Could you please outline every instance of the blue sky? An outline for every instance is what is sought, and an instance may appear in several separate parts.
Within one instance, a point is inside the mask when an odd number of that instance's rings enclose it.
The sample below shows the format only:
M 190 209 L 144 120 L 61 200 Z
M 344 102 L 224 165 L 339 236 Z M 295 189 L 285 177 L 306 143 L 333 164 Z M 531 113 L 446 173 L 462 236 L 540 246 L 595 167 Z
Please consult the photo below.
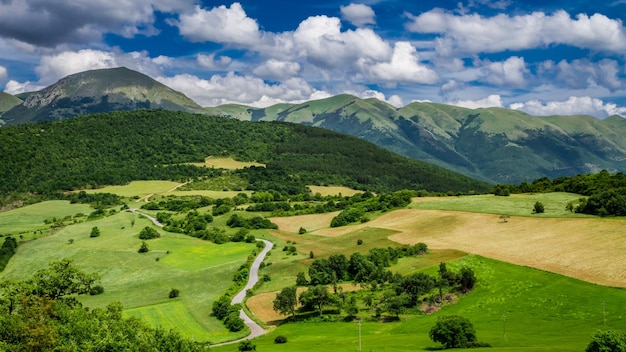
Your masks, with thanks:
M 234 102 L 262 107 L 282 102 L 296 103 L 346 93 L 365 98 L 375 97 L 400 107 L 414 101 L 430 101 L 470 107 L 497 106 L 518 109 L 536 115 L 588 114 L 601 118 L 614 114 L 626 116 L 626 0 L 591 1 L 435 0 L 409 1 L 386 0 L 297 2 L 280 0 L 227 2 L 217 1 L 146 0 L 140 1 L 101 0 L 1 0 L 0 5 L 0 89 L 12 94 L 40 89 L 67 75 L 85 70 L 123 66 L 140 71 L 185 94 L 205 107 Z

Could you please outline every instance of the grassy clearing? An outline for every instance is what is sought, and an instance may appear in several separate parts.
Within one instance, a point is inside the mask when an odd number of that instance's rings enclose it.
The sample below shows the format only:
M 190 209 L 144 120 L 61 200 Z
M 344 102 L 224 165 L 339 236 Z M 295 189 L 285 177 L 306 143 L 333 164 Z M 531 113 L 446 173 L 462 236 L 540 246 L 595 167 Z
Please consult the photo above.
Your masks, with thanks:
M 265 166 L 265 164 L 254 162 L 244 162 L 235 160 L 232 158 L 211 157 L 207 157 L 204 164 L 198 164 L 200 165 L 210 167 L 228 169 L 242 169 L 246 167 L 255 166 Z
M 621 308 L 626 297 L 626 290 L 603 287 L 539 270 L 510 264 L 474 255 L 470 255 L 449 263 L 449 268 L 456 270 L 462 266 L 471 266 L 479 279 L 478 285 L 472 293 L 462 298 L 457 304 L 448 306 L 431 315 L 423 316 L 402 316 L 401 321 L 388 323 L 363 322 L 361 328 L 363 350 L 376 351 L 398 351 L 431 350 L 439 346 L 428 338 L 428 332 L 440 314 L 457 314 L 469 318 L 475 326 L 479 340 L 492 344 L 493 348 L 476 350 L 493 351 L 579 351 L 584 349 L 592 333 L 598 329 L 626 330 L 626 319 Z M 268 334 L 255 340 L 257 350 L 286 351 L 299 351 L 358 350 L 358 326 L 357 322 L 333 323 L 311 323 L 289 323 L 281 325 Z M 283 345 L 274 344 L 273 339 L 278 335 L 286 336 L 289 342 Z M 236 345 L 216 348 L 217 351 L 236 351 Z M 372 315 L 363 309 L 359 315 L 366 319 Z M 606 308 L 606 327 L 603 320 L 603 301 Z M 506 340 L 504 334 L 504 315 L 506 315 Z
M 102 188 L 85 190 L 88 193 L 109 193 L 116 194 L 122 197 L 132 197 L 137 196 L 142 197 L 151 194 L 155 194 L 167 192 L 181 185 L 181 183 L 169 181 L 133 181 L 126 185 L 108 186 Z
M 51 219 L 55 217 L 59 219 L 69 216 L 73 216 L 79 213 L 88 214 L 94 210 L 89 205 L 83 204 L 72 204 L 68 201 L 58 201 L 48 201 L 26 206 L 9 211 L 4 212 L 0 212 L 0 234 L 18 234 L 26 232 L 40 231 L 49 229 L 50 225 L 45 225 L 44 220 Z
M 149 221 L 131 213 L 120 213 L 113 216 L 95 221 L 82 223 L 66 227 L 52 236 L 41 238 L 18 247 L 18 251 L 1 274 L 0 279 L 11 278 L 22 279 L 28 277 L 37 270 L 46 267 L 48 263 L 65 258 L 72 258 L 77 266 L 88 272 L 99 272 L 105 293 L 101 295 L 84 297 L 83 304 L 93 307 L 101 307 L 113 301 L 119 301 L 134 315 L 146 316 L 152 322 L 167 328 L 177 329 L 180 321 L 190 326 L 190 331 L 197 340 L 222 341 L 238 336 L 228 333 L 221 323 L 210 316 L 211 303 L 227 290 L 235 272 L 254 248 L 254 244 L 234 243 L 219 245 L 182 235 L 169 233 L 158 229 L 163 237 L 148 241 L 150 252 L 143 254 L 136 253 L 142 241 L 138 239 L 138 232 L 145 226 L 152 226 Z M 171 301 L 167 296 L 172 288 L 180 289 L 180 297 Z M 89 238 L 90 231 L 95 225 L 100 229 L 101 237 Z M 169 313 L 176 315 L 166 319 L 158 318 Z M 203 329 L 205 334 L 196 333 Z
M 352 196 L 359 193 L 363 193 L 363 191 L 355 190 L 354 189 L 342 186 L 317 186 L 311 185 L 307 187 L 311 190 L 311 194 L 315 194 L 319 193 L 323 196 L 335 196 L 340 194 L 343 196 Z
M 436 197 L 414 198 L 414 202 L 408 207 L 413 209 L 430 210 L 450 210 L 492 214 L 504 214 L 512 216 L 528 216 L 544 218 L 552 217 L 583 218 L 592 217 L 588 215 L 572 213 L 564 209 L 570 201 L 577 202 L 581 196 L 576 194 L 558 192 L 556 193 L 520 194 L 516 194 L 506 197 L 502 196 L 486 195 L 454 197 Z M 535 202 L 541 202 L 545 208 L 545 212 L 541 214 L 533 214 L 532 212 Z
M 236 196 L 240 193 L 246 194 L 249 196 L 253 193 L 250 191 L 232 191 L 210 190 L 191 190 L 187 191 L 183 190 L 178 190 L 169 192 L 165 195 L 182 196 L 203 196 L 215 199 L 232 198 Z

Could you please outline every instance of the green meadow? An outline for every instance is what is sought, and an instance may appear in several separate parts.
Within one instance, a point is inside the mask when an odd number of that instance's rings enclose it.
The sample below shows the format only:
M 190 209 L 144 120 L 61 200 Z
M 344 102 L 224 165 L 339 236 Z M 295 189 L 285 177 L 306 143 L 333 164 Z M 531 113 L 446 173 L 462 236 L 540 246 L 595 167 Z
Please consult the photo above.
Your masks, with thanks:
M 103 295 L 81 297 L 85 306 L 102 307 L 113 301 L 120 301 L 127 310 L 126 314 L 143 318 L 156 326 L 178 329 L 184 336 L 193 337 L 197 340 L 214 342 L 232 339 L 242 335 L 229 333 L 220 322 L 210 316 L 211 303 L 231 285 L 233 275 L 255 248 L 254 244 L 230 243 L 218 245 L 183 235 L 170 233 L 157 229 L 163 237 L 147 241 L 151 252 L 140 254 L 137 251 L 141 243 L 137 233 L 145 226 L 153 226 L 150 221 L 131 213 L 124 212 L 102 219 L 67 226 L 53 235 L 20 245 L 17 252 L 1 275 L 1 279 L 17 279 L 29 277 L 35 271 L 46 267 L 48 263 L 71 257 L 76 265 L 87 272 L 98 272 L 101 276 L 101 283 L 105 290 Z M 174 288 L 180 290 L 180 297 L 169 300 L 169 291 Z M 90 238 L 90 232 L 93 227 L 98 227 L 101 233 L 100 237 Z
M 107 186 L 102 188 L 85 190 L 88 193 L 112 193 L 124 197 L 136 197 L 134 196 L 142 197 L 151 194 L 164 193 L 175 188 L 176 187 L 181 185 L 181 183 L 170 181 L 160 181 L 133 181 L 126 185 Z
M 589 215 L 573 213 L 564 209 L 569 202 L 577 203 L 581 196 L 576 194 L 560 192 L 553 193 L 515 194 L 508 196 L 483 195 L 433 198 L 434 197 L 415 198 L 413 203 L 408 207 L 413 209 L 434 210 L 446 210 L 517 216 L 547 217 L 551 218 L 558 217 L 593 217 Z M 536 201 L 543 204 L 545 208 L 545 212 L 541 214 L 533 214 L 533 207 Z
M 11 234 L 15 235 L 20 233 L 46 230 L 50 228 L 50 225 L 44 223 L 45 220 L 55 218 L 62 219 L 68 216 L 73 217 L 77 214 L 81 213 L 87 215 L 94 210 L 85 204 L 72 204 L 68 201 L 53 200 L 38 203 L 30 205 L 4 212 L 0 212 L 0 234 Z
M 372 313 L 362 307 L 359 315 L 362 319 L 362 351 L 407 351 L 439 349 L 439 345 L 429 339 L 428 332 L 440 315 L 456 314 L 469 318 L 473 323 L 480 341 L 491 344 L 493 348 L 475 349 L 489 351 L 583 351 L 592 333 L 598 329 L 626 330 L 626 315 L 623 310 L 623 304 L 626 300 L 626 290 L 599 286 L 538 270 L 509 264 L 474 255 L 469 255 L 448 263 L 448 268 L 457 269 L 461 266 L 468 266 L 474 269 L 479 280 L 477 287 L 468 295 L 430 315 L 401 315 L 400 321 L 383 323 L 371 321 Z M 254 341 L 259 351 L 358 351 L 358 323 L 353 322 L 315 322 L 285 323 Z M 280 335 L 288 338 L 287 344 L 274 344 L 274 338 Z M 217 347 L 216 351 L 237 351 L 236 345 Z M 433 266 L 428 271 L 437 270 Z M 604 319 L 606 311 L 606 326 Z

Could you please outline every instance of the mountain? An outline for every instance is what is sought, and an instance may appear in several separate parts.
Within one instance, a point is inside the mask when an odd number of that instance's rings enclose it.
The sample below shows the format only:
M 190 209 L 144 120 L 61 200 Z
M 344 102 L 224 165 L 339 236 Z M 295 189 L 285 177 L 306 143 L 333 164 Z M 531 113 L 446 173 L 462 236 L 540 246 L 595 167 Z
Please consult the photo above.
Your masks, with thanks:
M 258 108 L 233 104 L 203 108 L 185 96 L 140 73 L 124 68 L 116 68 L 83 72 L 65 78 L 41 91 L 9 97 L 14 105 L 19 98 L 24 101 L 0 116 L 8 125 L 41 120 L 58 120 L 89 113 L 123 110 L 154 109 L 186 111 L 250 121 L 281 121 L 319 127 L 359 137 L 399 154 L 430 163 L 491 183 L 517 183 L 546 176 L 552 178 L 607 170 L 611 172 L 626 171 L 626 121 L 617 115 L 601 120 L 589 116 L 562 116 L 536 117 L 519 111 L 498 108 L 470 109 L 435 103 L 415 102 L 399 109 L 377 99 L 361 99 L 347 94 L 298 104 L 279 104 L 265 108 Z M 0 104 L 8 97 L 4 94 L 0 99 Z
M 225 105 L 207 109 L 207 113 L 252 121 L 286 121 L 325 128 L 359 137 L 402 155 L 432 163 L 476 178 L 495 183 L 517 183 L 546 176 L 552 178 L 608 170 L 613 172 L 626 170 L 626 120 L 618 115 L 602 120 L 589 116 L 560 116 L 536 117 L 519 111 L 497 108 L 469 109 L 441 104 L 415 102 L 399 109 L 376 99 L 361 99 L 348 95 L 340 95 L 330 98 L 298 104 L 281 104 L 266 108 L 255 108 L 236 105 Z
M 0 118 L 1 118 L 3 114 L 11 109 L 16 106 L 20 105 L 23 101 L 17 97 L 14 96 L 4 92 L 0 92 Z M 2 125 L 4 120 L 0 120 L 0 125 Z
M 159 109 L 194 112 L 199 112 L 202 108 L 182 93 L 175 91 L 147 76 L 135 71 L 123 67 L 119 68 L 87 71 L 67 76 L 56 83 L 40 91 L 28 94 L 22 103 L 5 112 L 2 117 L 8 124 L 16 124 L 48 120 L 58 120 L 91 113 L 114 111 L 125 111 L 143 109 Z

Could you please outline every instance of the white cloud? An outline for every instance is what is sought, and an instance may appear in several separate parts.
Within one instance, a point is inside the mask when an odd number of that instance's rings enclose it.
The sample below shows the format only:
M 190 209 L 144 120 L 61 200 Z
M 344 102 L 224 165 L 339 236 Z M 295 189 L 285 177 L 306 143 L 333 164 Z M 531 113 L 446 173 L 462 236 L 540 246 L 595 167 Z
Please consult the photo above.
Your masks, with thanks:
M 265 79 L 279 80 L 283 80 L 292 77 L 297 76 L 301 68 L 300 64 L 296 62 L 281 61 L 272 59 L 270 59 L 253 70 L 253 73 L 258 76 Z
M 194 42 L 211 42 L 251 46 L 259 42 L 261 34 L 256 20 L 248 17 L 242 7 L 240 3 L 235 2 L 229 8 L 223 5 L 207 11 L 199 6 L 196 6 L 193 14 L 181 14 L 178 21 L 173 22 L 179 29 L 181 35 Z
M 215 54 L 206 55 L 200 54 L 197 57 L 197 61 L 200 66 L 206 68 L 213 70 L 218 70 L 226 69 L 233 62 L 232 58 L 225 56 L 216 57 Z
M 461 100 L 450 103 L 453 105 L 459 106 L 471 109 L 483 108 L 492 107 L 503 107 L 503 103 L 500 95 L 490 95 L 486 98 L 477 100 Z
M 589 115 L 602 118 L 612 115 L 617 115 L 626 116 L 626 107 L 620 107 L 613 103 L 605 103 L 599 99 L 586 96 L 582 97 L 577 97 L 573 96 L 564 101 L 552 101 L 544 103 L 538 100 L 531 100 L 524 103 L 514 103 L 510 105 L 510 109 L 520 110 L 536 116 L 565 115 Z
M 372 8 L 366 5 L 361 4 L 352 3 L 348 5 L 339 7 L 343 18 L 359 28 L 366 25 L 376 25 L 375 14 Z
M 280 102 L 300 102 L 330 96 L 330 94 L 315 89 L 302 79 L 295 78 L 276 84 L 268 84 L 261 79 L 249 76 L 241 76 L 230 72 L 225 76 L 215 75 L 207 80 L 188 74 L 177 75 L 172 77 L 160 77 L 156 79 L 174 89 L 182 92 L 203 106 L 215 106 L 228 103 L 237 103 L 255 106 L 266 106 Z
M 4 91 L 5 92 L 13 95 L 22 93 L 27 92 L 37 91 L 46 87 L 35 83 L 28 81 L 21 83 L 14 80 L 10 80 L 5 86 Z
M 8 77 L 8 73 L 7 69 L 3 66 L 0 66 L 0 81 L 3 80 L 4 80 Z
M 96 50 L 86 49 L 75 52 L 66 51 L 52 56 L 44 56 L 35 70 L 40 78 L 42 82 L 50 83 L 68 75 L 89 70 L 117 67 L 118 65 L 114 53 L 100 51 Z
M 360 60 L 359 64 L 362 66 L 362 70 L 368 74 L 374 80 L 386 82 L 400 82 L 423 83 L 430 84 L 435 83 L 438 79 L 437 73 L 424 65 L 420 64 L 418 54 L 414 47 L 409 42 L 397 42 L 394 47 L 393 54 L 389 62 L 382 62 L 370 64 L 365 60 Z
M 564 44 L 584 48 L 621 54 L 626 48 L 626 34 L 620 19 L 611 19 L 604 15 L 596 13 L 591 16 L 579 14 L 573 20 L 566 11 L 558 11 L 551 15 L 547 15 L 542 12 L 536 12 L 526 15 L 510 16 L 506 14 L 501 14 L 491 17 L 484 17 L 477 14 L 457 15 L 439 10 L 432 10 L 416 16 L 409 15 L 412 21 L 405 26 L 408 30 L 421 33 L 443 34 L 436 41 L 436 48 L 442 55 L 451 55 L 458 52 L 466 53 L 497 52 L 509 50 L 521 50 L 547 46 L 555 44 Z
M 565 60 L 555 63 L 552 61 L 544 61 L 539 67 L 539 72 L 541 76 L 557 85 L 573 89 L 584 89 L 593 86 L 598 86 L 603 87 L 613 92 L 622 88 L 623 84 L 619 77 L 620 71 L 618 62 L 614 60 L 604 59 L 597 62 L 592 62 L 586 59 L 580 60 L 580 59 L 569 62 Z
M 486 62 L 482 69 L 481 79 L 485 82 L 499 86 L 508 86 L 521 87 L 526 84 L 525 75 L 529 74 L 524 58 L 515 56 L 513 56 L 502 62 Z

